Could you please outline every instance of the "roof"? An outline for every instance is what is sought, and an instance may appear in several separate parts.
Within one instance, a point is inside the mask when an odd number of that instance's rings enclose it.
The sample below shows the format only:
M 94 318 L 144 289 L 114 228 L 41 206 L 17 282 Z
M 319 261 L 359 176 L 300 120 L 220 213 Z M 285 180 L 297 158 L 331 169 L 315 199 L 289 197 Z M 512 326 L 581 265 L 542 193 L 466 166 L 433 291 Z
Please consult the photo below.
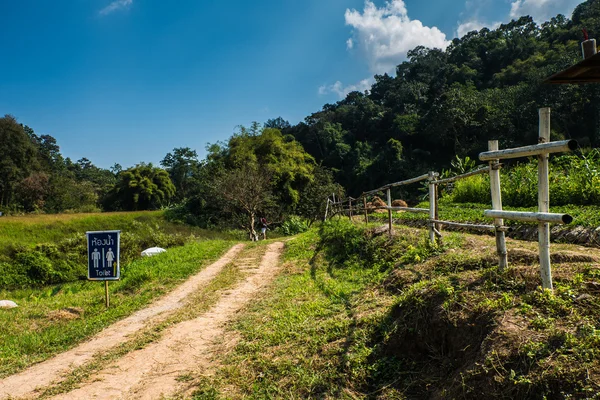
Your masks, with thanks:
M 545 80 L 544 83 L 553 84 L 571 84 L 594 83 L 600 82 L 600 52 L 594 55 L 565 70 L 555 74 Z

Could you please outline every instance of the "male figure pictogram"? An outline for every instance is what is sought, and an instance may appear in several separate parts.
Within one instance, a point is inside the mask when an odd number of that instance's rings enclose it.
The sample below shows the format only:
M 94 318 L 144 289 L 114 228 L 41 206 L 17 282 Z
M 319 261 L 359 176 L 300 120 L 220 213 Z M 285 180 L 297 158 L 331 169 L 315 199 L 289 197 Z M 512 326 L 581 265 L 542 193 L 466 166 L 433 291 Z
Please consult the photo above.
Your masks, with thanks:
M 94 268 L 97 269 L 99 268 L 99 261 L 101 257 L 100 252 L 97 250 L 99 249 L 94 249 L 94 250 L 91 255 L 92 260 L 94 265 Z

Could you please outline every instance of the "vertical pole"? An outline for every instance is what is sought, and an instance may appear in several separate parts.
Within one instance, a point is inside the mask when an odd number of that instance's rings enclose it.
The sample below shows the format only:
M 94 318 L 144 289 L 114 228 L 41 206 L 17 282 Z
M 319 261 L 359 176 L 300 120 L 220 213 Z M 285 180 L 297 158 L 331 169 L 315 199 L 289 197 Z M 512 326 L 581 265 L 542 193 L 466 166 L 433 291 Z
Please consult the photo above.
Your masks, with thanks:
M 436 243 L 435 225 L 433 221 L 435 218 L 436 207 L 435 184 L 434 182 L 435 178 L 435 172 L 429 172 L 429 218 L 430 216 L 429 225 L 429 237 L 432 244 Z
M 392 210 L 388 210 L 389 224 L 389 234 L 392 235 L 392 221 L 393 223 L 392 216 Z M 390 207 L 392 202 L 391 199 L 391 190 L 389 187 L 387 190 L 387 206 Z
M 327 219 L 329 208 L 330 200 L 331 199 L 327 198 L 326 208 L 325 212 L 324 221 L 328 220 Z
M 332 199 L 333 199 L 331 204 L 332 210 L 332 214 L 334 217 L 337 213 L 336 204 L 336 200 L 335 193 L 332 194 Z
M 364 210 L 365 216 L 365 222 L 367 225 L 369 221 L 368 218 L 367 202 L 366 197 L 363 197 Z
M 490 179 L 492 203 L 492 208 L 495 210 L 502 210 L 501 188 L 499 164 L 499 160 L 493 160 L 489 162 L 490 168 Z M 503 227 L 503 219 L 497 218 L 495 221 L 496 231 L 495 231 L 497 251 L 499 262 L 499 270 L 502 271 L 506 269 L 508 265 L 506 244 L 504 231 L 497 229 Z M 499 149 L 498 142 L 497 140 L 488 141 L 488 150 L 494 151 Z
M 105 283 L 105 298 L 106 308 L 109 308 L 109 294 L 108 285 L 108 281 L 104 281 Z
M 542 288 L 553 290 L 550 260 L 550 235 L 548 223 L 539 223 L 539 247 L 540 269 L 542 281 Z M 539 212 L 549 212 L 549 180 L 548 153 L 538 155 L 538 202 Z M 550 108 L 541 108 L 539 111 L 539 143 L 545 143 L 550 141 Z
M 439 221 L 439 186 L 436 182 L 435 187 L 435 200 L 436 198 L 435 204 L 435 208 L 434 212 L 435 216 L 434 218 Z M 440 233 L 441 231 L 442 225 L 438 224 L 436 224 L 436 228 Z M 438 179 L 439 175 L 435 177 Z
M 349 218 L 351 222 L 352 220 L 352 198 L 350 198 L 349 201 Z

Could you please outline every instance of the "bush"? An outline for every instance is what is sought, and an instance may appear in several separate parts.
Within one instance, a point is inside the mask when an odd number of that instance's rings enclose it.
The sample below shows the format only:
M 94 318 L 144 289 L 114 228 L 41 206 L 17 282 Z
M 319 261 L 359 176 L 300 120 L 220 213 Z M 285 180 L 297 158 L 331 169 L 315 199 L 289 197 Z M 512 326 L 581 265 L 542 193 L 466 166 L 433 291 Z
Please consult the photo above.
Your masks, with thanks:
M 309 223 L 306 219 L 296 216 L 291 216 L 283 222 L 279 229 L 282 234 L 286 236 L 290 236 L 305 232 L 309 229 Z
M 485 175 L 477 175 L 462 180 L 456 181 L 451 192 L 452 201 L 458 203 L 491 203 L 491 197 L 489 176 Z
M 567 155 L 551 158 L 549 178 L 550 184 L 550 203 L 555 206 L 574 205 L 591 205 L 600 203 L 600 152 L 597 148 L 580 156 L 572 155 Z M 502 198 L 504 205 L 512 207 L 533 207 L 537 205 L 538 187 L 538 163 L 537 158 L 532 158 L 527 162 L 518 164 L 501 169 L 501 182 Z M 457 181 L 447 197 L 456 203 L 491 203 L 489 175 L 479 175 Z

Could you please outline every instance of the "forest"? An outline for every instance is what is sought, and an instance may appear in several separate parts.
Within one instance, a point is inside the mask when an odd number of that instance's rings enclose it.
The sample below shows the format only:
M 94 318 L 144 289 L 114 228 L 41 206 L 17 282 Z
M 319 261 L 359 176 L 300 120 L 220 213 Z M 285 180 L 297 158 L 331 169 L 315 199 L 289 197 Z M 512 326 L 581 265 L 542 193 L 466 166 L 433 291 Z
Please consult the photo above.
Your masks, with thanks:
M 127 168 L 116 164 L 109 169 L 99 168 L 86 158 L 74 161 L 62 155 L 56 139 L 48 134 L 39 134 L 9 114 L 0 119 L 0 211 L 5 214 L 167 209 L 169 217 L 203 227 L 226 226 L 250 229 L 258 216 L 266 216 L 273 221 L 283 221 L 287 216 L 297 215 L 314 222 L 323 215 L 325 198 L 333 192 L 355 196 L 366 190 L 433 170 L 450 170 L 459 163 L 464 170 L 464 160 L 476 160 L 479 152 L 486 150 L 488 139 L 499 139 L 501 148 L 533 144 L 537 141 L 538 107 L 552 107 L 552 139 L 574 138 L 584 148 L 578 157 L 583 157 L 600 144 L 600 88 L 596 85 L 550 85 L 543 82 L 551 75 L 581 61 L 580 43 L 585 28 L 592 38 L 600 32 L 600 0 L 588 0 L 578 6 L 570 17 L 559 15 L 538 26 L 531 17 L 525 16 L 492 30 L 485 28 L 454 39 L 447 49 L 416 48 L 408 53 L 408 59 L 397 66 L 395 76 L 377 74 L 371 89 L 365 92 L 352 92 L 334 104 L 327 104 L 295 125 L 278 118 L 240 128 L 226 141 L 207 145 L 207 156 L 201 161 L 195 148 L 176 148 L 166 154 L 159 166 L 143 163 Z M 394 193 L 410 201 L 417 200 L 419 193 L 415 191 Z M 562 158 L 559 164 L 568 170 L 569 161 Z M 583 203 L 595 202 L 588 197 Z M 569 203 L 568 195 L 561 203 Z

